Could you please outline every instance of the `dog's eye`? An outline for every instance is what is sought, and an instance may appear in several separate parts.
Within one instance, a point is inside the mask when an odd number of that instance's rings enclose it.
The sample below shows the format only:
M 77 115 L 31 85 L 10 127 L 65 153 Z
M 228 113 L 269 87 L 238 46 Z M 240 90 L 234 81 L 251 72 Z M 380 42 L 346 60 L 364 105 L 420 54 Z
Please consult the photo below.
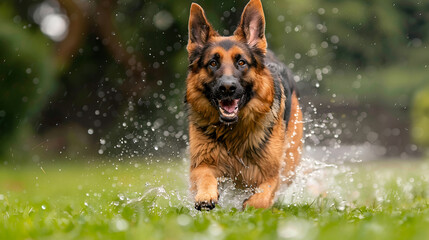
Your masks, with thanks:
M 243 60 L 239 60 L 238 63 L 239 66 L 245 66 L 246 64 L 247 63 Z
M 217 61 L 213 60 L 212 59 L 209 63 L 209 66 L 213 68 L 216 68 L 218 65 Z

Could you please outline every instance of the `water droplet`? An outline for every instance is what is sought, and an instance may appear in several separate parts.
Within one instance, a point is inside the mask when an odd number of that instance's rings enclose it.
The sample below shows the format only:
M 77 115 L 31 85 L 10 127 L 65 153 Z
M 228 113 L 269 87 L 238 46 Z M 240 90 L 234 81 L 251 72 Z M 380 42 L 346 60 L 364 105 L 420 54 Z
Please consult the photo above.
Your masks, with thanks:
M 116 232 L 125 231 L 129 228 L 129 225 L 127 221 L 121 218 L 117 218 L 117 219 L 112 220 L 112 230 Z
M 182 214 L 178 216 L 176 220 L 178 224 L 182 226 L 186 226 L 190 224 L 191 220 L 190 216 Z

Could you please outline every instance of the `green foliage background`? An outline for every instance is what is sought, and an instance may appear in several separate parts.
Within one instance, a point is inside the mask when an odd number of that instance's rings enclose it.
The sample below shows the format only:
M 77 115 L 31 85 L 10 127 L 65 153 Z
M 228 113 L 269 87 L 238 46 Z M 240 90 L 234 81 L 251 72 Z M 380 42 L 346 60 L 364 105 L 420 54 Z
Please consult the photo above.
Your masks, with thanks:
M 11 14 L 12 10 L 4 5 L 0 5 L 0 66 L 0 155 L 5 149 L 6 143 L 12 140 L 19 127 L 38 114 L 46 103 L 49 96 L 55 88 L 55 64 L 53 60 L 53 53 L 49 46 L 47 39 L 43 37 L 41 33 L 29 30 L 22 25 L 13 24 L 10 20 L 13 15 Z
M 147 147 L 165 147 L 167 152 L 186 145 L 186 121 L 182 103 L 187 65 L 185 46 L 187 42 L 187 23 L 191 1 L 147 1 L 129 0 L 109 1 L 113 7 L 108 20 L 112 22 L 114 30 L 111 35 L 117 36 L 120 46 L 129 54 L 137 56 L 142 62 L 141 78 L 131 78 L 127 64 L 123 64 L 114 57 L 100 32 L 100 23 L 88 23 L 88 30 L 81 35 L 82 43 L 66 64 L 57 64 L 56 44 L 41 36 L 39 28 L 32 17 L 32 12 L 41 0 L 23 1 L 5 0 L 0 7 L 0 33 L 2 61 L 0 68 L 2 98 L 0 110 L 6 112 L 5 116 L 0 116 L 0 148 L 8 146 L 20 122 L 29 121 L 30 134 L 36 137 L 48 134 L 63 136 L 61 131 L 55 132 L 58 126 L 64 126 L 71 133 L 83 132 L 82 138 L 89 138 L 89 150 L 94 153 L 98 150 L 112 149 L 125 135 L 147 132 L 141 135 L 140 144 L 130 147 L 142 154 Z M 415 91 L 428 85 L 429 2 L 405 0 L 346 1 L 332 0 L 273 1 L 263 1 L 267 27 L 266 31 L 269 46 L 298 76 L 298 84 L 304 97 L 308 97 L 313 102 L 329 102 L 328 108 L 353 104 L 359 107 L 377 105 L 404 122 L 404 129 L 409 127 L 409 108 Z M 246 1 L 197 1 L 205 10 L 209 20 L 221 34 L 231 34 L 234 30 Z M 90 22 L 99 15 L 98 7 L 104 2 L 90 1 L 85 6 L 89 13 L 84 17 Z M 107 142 L 103 147 L 98 143 L 100 138 L 105 138 Z M 94 129 L 94 135 L 86 136 L 87 129 Z M 38 77 L 40 83 L 36 87 L 33 80 Z M 171 24 L 163 25 L 168 19 L 172 20 Z M 26 73 L 26 68 L 31 68 L 31 74 Z M 64 151 L 72 147 L 66 146 Z M 101 114 L 94 114 L 98 110 Z

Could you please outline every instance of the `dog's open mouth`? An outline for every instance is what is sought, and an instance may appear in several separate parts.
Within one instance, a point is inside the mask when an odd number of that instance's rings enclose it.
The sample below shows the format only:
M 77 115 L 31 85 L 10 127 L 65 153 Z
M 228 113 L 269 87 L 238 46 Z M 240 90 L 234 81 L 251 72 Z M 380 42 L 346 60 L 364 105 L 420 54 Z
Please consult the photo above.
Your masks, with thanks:
M 218 100 L 219 106 L 220 117 L 222 121 L 227 122 L 234 122 L 236 121 L 238 117 L 238 113 L 239 107 L 238 107 L 240 99 L 233 99 L 231 100 Z

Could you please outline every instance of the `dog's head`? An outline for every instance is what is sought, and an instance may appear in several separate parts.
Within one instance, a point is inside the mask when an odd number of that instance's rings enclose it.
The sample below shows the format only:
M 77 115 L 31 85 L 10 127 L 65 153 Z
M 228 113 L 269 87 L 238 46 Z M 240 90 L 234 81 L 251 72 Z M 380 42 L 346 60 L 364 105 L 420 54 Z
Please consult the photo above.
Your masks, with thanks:
M 212 27 L 205 17 L 204 11 L 197 3 L 192 3 L 190 12 L 189 25 L 189 38 L 187 47 L 190 65 L 190 69 L 187 82 L 187 101 L 196 104 L 202 104 L 202 100 L 197 98 L 205 97 L 210 103 L 211 107 L 214 107 L 218 111 L 220 120 L 225 123 L 235 123 L 238 119 L 239 111 L 251 100 L 254 94 L 254 87 L 258 72 L 263 66 L 263 61 L 267 46 L 265 35 L 265 18 L 260 0 L 251 0 L 246 6 L 242 14 L 240 23 L 232 36 L 220 36 Z

